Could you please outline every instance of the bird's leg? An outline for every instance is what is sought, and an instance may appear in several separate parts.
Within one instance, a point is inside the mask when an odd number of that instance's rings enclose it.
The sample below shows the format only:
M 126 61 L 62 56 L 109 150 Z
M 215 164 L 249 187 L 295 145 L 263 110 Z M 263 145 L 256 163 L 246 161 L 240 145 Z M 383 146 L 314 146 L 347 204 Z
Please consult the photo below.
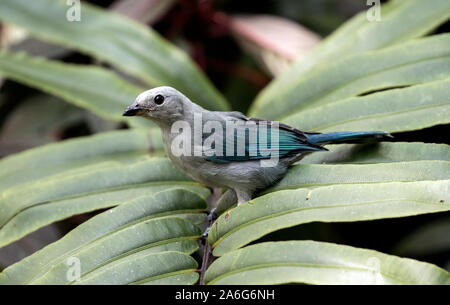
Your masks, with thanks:
M 202 236 L 204 239 L 208 236 L 210 229 L 213 223 L 218 217 L 217 213 L 216 212 L 216 208 L 213 208 L 208 215 L 208 224 Z M 251 193 L 246 191 L 233 189 L 237 197 L 238 202 L 237 203 L 238 206 L 242 203 L 246 202 L 252 199 Z M 227 195 L 229 196 L 225 199 L 233 199 L 232 193 Z M 224 194 L 222 197 L 225 196 Z
M 216 211 L 217 205 L 217 201 L 220 195 L 220 189 L 211 189 L 211 195 L 209 199 L 209 205 L 211 209 L 207 217 L 207 227 L 202 235 L 201 242 L 203 246 L 203 256 L 201 268 L 200 273 L 200 285 L 204 285 L 204 276 L 206 271 L 208 267 L 211 262 L 211 254 L 212 256 L 211 246 L 208 242 L 208 235 L 211 227 L 213 223 L 218 217 Z
M 208 215 L 207 220 L 208 220 L 206 229 L 202 236 L 202 239 L 201 239 L 203 247 L 203 255 L 201 268 L 200 273 L 200 285 L 204 285 L 204 276 L 206 271 L 208 267 L 211 262 L 211 253 L 212 255 L 210 243 L 209 245 L 208 240 L 208 235 L 213 222 L 217 219 L 217 217 L 216 208 L 213 208 Z
M 213 222 L 218 218 L 218 216 L 216 212 L 217 205 L 217 201 L 219 200 L 221 193 L 220 189 L 214 189 L 210 187 L 207 187 L 211 190 L 211 195 L 208 199 L 210 208 L 211 208 L 210 212 L 208 213 L 207 222 L 207 227 L 202 235 L 203 239 L 205 239 L 208 235 Z
M 203 238 L 207 238 L 208 235 L 210 230 L 213 223 L 218 217 L 217 213 L 216 212 L 216 208 L 213 208 L 208 215 L 207 219 L 207 223 L 208 223 L 207 227 L 204 232 L 202 236 Z

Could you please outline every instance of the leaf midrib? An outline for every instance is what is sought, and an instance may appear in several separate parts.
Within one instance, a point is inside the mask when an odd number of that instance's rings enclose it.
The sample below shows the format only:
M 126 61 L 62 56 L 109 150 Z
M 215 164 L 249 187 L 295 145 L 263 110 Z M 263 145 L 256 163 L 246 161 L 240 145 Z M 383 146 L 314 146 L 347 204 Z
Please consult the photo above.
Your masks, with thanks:
M 187 269 L 183 270 L 167 273 L 161 275 L 150 277 L 137 281 L 129 283 L 129 285 L 141 285 L 141 284 L 157 280 L 164 278 L 171 277 L 177 275 L 191 273 L 196 273 L 199 271 L 196 269 Z
M 44 269 L 50 265 L 55 261 L 60 262 L 66 257 L 74 253 L 82 248 L 87 245 L 86 243 L 82 244 L 81 244 L 75 248 L 65 252 L 56 257 L 50 262 L 49 262 L 42 267 L 42 269 Z M 123 229 L 132 224 L 127 223 L 109 232 L 105 235 L 102 235 L 95 238 L 88 242 L 89 245 L 89 243 L 96 242 L 100 240 L 106 236 L 118 231 L 120 230 L 118 229 Z M 158 194 L 168 192 L 172 190 L 175 190 L 180 189 L 175 187 L 170 189 L 158 191 L 154 193 L 151 197 L 152 198 L 156 197 Z M 35 274 L 30 277 L 32 278 L 28 280 L 30 281 L 34 281 L 37 277 L 41 277 L 40 276 Z M 199 196 L 200 199 L 202 197 L 196 193 L 189 190 L 184 190 L 190 192 L 198 196 Z M 138 219 L 133 222 L 133 225 L 139 222 L 140 219 Z M 144 197 L 146 196 L 141 196 L 137 198 Z M 158 217 L 153 218 L 158 220 Z M 44 273 L 41 276 L 47 273 L 48 271 Z
M 79 194 L 72 196 L 58 198 L 54 200 L 50 200 L 36 203 L 32 205 L 26 207 L 19 210 L 15 213 L 2 224 L 0 226 L 0 230 L 10 221 L 19 214 L 28 209 L 38 206 L 53 203 L 60 201 L 69 200 L 85 197 L 87 196 L 118 191 L 135 188 L 142 188 L 148 186 L 158 186 L 162 185 L 167 186 L 180 186 L 184 185 L 201 187 L 201 185 L 195 182 L 185 181 L 158 181 L 154 182 L 146 183 L 123 185 L 119 187 L 108 188 L 92 192 L 88 192 Z
M 384 271 L 367 269 L 362 267 L 358 268 L 359 267 L 350 266 L 328 265 L 326 264 L 320 265 L 304 263 L 292 262 L 283 263 L 285 262 L 278 262 L 276 263 L 259 264 L 239 269 L 224 273 L 210 281 L 207 285 L 213 284 L 219 280 L 228 276 L 231 275 L 243 272 L 248 271 L 267 268 L 280 267 L 291 267 L 289 266 L 297 267 L 295 266 L 301 267 L 314 268 L 343 269 L 347 269 L 368 272 L 376 272 L 386 277 L 403 284 L 415 284 L 413 283 L 409 283 L 399 279 L 389 273 Z M 303 283 L 309 283 L 308 281 Z
M 147 220 L 140 220 L 142 219 L 136 221 L 136 223 L 130 224 L 126 224 L 116 229 L 94 239 L 71 250 L 62 254 L 46 264 L 40 269 L 44 269 L 49 266 L 55 266 L 61 263 L 63 259 L 76 253 L 82 250 L 86 250 L 90 249 L 95 246 L 101 241 L 107 238 L 120 231 L 142 222 L 149 221 Z M 151 247 L 160 245 L 172 240 L 176 241 L 176 239 L 196 239 L 198 236 L 189 236 L 185 237 L 176 237 L 156 242 L 139 247 L 121 254 L 109 260 L 113 261 L 117 259 L 124 254 L 143 247 L 151 248 Z M 40 275 L 36 275 L 29 280 L 29 284 L 39 279 L 47 277 L 45 276 L 52 271 L 52 267 L 45 272 Z M 159 220 L 159 217 L 156 217 L 150 220 L 155 221 Z M 92 271 L 91 269 L 88 273 Z M 129 255 L 134 254 L 130 253 Z
M 437 104 L 429 105 L 421 107 L 412 108 L 400 111 L 382 113 L 371 115 L 363 116 L 353 119 L 345 120 L 326 125 L 318 126 L 320 127 L 315 127 L 314 130 L 323 130 L 334 126 L 338 126 L 345 123 L 354 122 L 381 117 L 392 117 L 398 115 L 414 112 L 423 110 L 427 109 L 445 107 L 449 107 L 450 105 L 450 104 L 446 103 L 448 104 Z
M 289 111 L 293 114 L 289 115 L 283 115 L 278 119 L 281 121 L 294 114 L 303 111 L 307 108 L 308 110 L 317 108 L 328 104 L 324 104 L 318 105 L 311 107 L 307 106 L 319 100 L 332 94 L 337 90 L 341 89 L 346 86 L 358 80 L 375 75 L 376 74 L 382 73 L 411 65 L 415 65 L 416 64 L 434 60 L 444 58 L 450 58 L 450 54 L 446 56 L 436 56 L 410 62 L 402 64 L 391 66 L 388 68 L 373 71 L 369 73 L 352 78 L 340 84 L 329 89 L 323 93 L 322 92 L 314 97 L 304 102 L 300 105 Z M 428 83 L 429 82 L 423 82 L 419 84 Z M 346 98 L 352 98 L 350 96 Z M 352 96 L 356 96 L 356 94 Z
M 346 204 L 329 206 L 309 207 L 304 207 L 290 210 L 268 215 L 255 219 L 251 220 L 247 222 L 237 226 L 223 235 L 213 243 L 212 247 L 213 249 L 224 240 L 229 237 L 229 236 L 246 227 L 259 222 L 264 221 L 264 220 L 286 215 L 291 213 L 295 213 L 304 211 L 317 209 L 318 210 L 322 209 L 347 207 L 377 204 L 377 203 L 394 201 L 398 202 L 399 201 L 414 202 L 422 204 L 430 205 L 434 205 L 441 206 L 438 204 L 436 204 L 418 200 L 406 199 L 387 199 L 381 200 L 368 201 L 360 203 L 354 204 Z M 307 222 L 303 222 L 296 225 L 305 224 Z
M 127 251 L 104 262 L 90 270 L 86 272 L 81 275 L 81 279 L 84 277 L 88 276 L 95 271 L 103 267 L 113 263 L 121 259 L 151 248 L 153 248 L 161 245 L 168 244 L 180 241 L 189 240 L 197 240 L 202 235 L 194 235 L 192 236 L 187 236 L 179 237 L 163 240 L 153 243 L 148 244 L 131 250 Z M 110 269 L 109 267 L 104 270 Z M 183 251 L 179 253 L 184 253 Z M 49 272 L 52 270 L 50 268 Z M 46 275 L 44 273 L 43 277 Z

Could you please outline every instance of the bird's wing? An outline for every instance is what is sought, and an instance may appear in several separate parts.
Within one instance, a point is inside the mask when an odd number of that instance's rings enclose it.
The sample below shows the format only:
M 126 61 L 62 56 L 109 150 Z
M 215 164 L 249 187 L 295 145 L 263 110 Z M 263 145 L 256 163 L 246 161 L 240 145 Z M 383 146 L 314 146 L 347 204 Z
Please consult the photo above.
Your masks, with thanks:
M 242 113 L 238 111 L 222 112 L 212 111 L 213 114 L 217 114 L 218 115 L 227 117 L 228 119 L 235 120 L 240 120 L 247 121 L 250 119 Z
M 226 115 L 233 118 L 235 125 L 231 134 L 225 125 L 226 121 L 222 123 L 222 128 L 221 132 L 223 137 L 220 146 L 220 142 L 212 144 L 212 141 L 204 142 L 203 145 L 205 149 L 205 159 L 213 162 L 222 163 L 265 159 L 274 158 L 281 158 L 308 152 L 324 150 L 327 149 L 309 142 L 304 133 L 287 125 L 270 121 L 248 118 L 241 113 L 237 112 L 228 112 Z M 204 140 L 211 136 L 214 132 L 208 134 L 204 134 Z

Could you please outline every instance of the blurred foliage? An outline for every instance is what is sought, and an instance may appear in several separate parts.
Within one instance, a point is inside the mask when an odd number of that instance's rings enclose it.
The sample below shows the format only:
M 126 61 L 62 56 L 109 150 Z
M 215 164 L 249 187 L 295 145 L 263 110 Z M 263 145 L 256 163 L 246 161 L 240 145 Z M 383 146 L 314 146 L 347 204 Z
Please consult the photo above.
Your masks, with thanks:
M 243 278 L 246 283 L 450 283 L 450 275 L 439 267 L 450 269 L 450 252 L 448 236 L 449 206 L 450 41 L 447 31 L 450 8 L 449 1 L 392 0 L 384 5 L 380 24 L 366 21 L 366 0 L 257 0 L 253 1 L 211 0 L 144 0 L 82 1 L 81 22 L 67 22 L 64 18 L 68 6 L 61 0 L 3 0 L 0 4 L 0 157 L 0 174 L 0 269 L 20 260 L 0 275 L 0 283 L 67 283 L 65 260 L 74 255 L 81 258 L 88 273 L 83 275 L 81 283 L 196 284 L 199 264 L 190 256 L 198 250 L 197 241 L 205 224 L 209 191 L 186 176 L 164 157 L 159 131 L 148 121 L 121 117 L 121 112 L 142 91 L 155 85 L 172 85 L 208 109 L 223 110 L 230 108 L 259 117 L 277 119 L 304 130 L 378 129 L 393 132 L 397 143 L 331 146 L 328 153 L 310 155 L 292 168 L 285 179 L 248 204 L 231 209 L 223 196 L 219 203 L 220 216 L 208 236 L 217 258 L 206 273 L 206 283 L 236 283 Z M 61 236 L 66 235 L 37 253 L 22 259 Z M 419 259 L 437 266 L 394 256 L 390 254 Z

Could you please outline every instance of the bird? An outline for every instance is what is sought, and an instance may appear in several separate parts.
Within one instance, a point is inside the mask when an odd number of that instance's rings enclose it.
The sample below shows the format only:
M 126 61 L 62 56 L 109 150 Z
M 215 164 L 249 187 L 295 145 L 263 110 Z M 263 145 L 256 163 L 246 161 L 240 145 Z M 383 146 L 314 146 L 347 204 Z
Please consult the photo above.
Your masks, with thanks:
M 256 194 L 281 180 L 291 165 L 297 162 L 310 153 L 328 150 L 322 145 L 346 143 L 358 143 L 370 140 L 381 140 L 392 135 L 382 131 L 357 131 L 325 133 L 305 132 L 279 122 L 247 117 L 243 113 L 235 111 L 224 112 L 207 110 L 193 102 L 183 94 L 174 88 L 167 86 L 161 86 L 146 91 L 138 95 L 135 101 L 123 112 L 123 116 L 141 116 L 154 122 L 161 130 L 162 138 L 166 154 L 181 170 L 198 182 L 209 187 L 227 188 L 235 192 L 238 205 L 251 200 Z M 213 141 L 209 138 L 214 132 L 216 136 Z M 196 130 L 202 134 L 196 136 Z M 227 147 L 235 148 L 227 151 Z M 234 127 L 228 129 L 229 124 Z

